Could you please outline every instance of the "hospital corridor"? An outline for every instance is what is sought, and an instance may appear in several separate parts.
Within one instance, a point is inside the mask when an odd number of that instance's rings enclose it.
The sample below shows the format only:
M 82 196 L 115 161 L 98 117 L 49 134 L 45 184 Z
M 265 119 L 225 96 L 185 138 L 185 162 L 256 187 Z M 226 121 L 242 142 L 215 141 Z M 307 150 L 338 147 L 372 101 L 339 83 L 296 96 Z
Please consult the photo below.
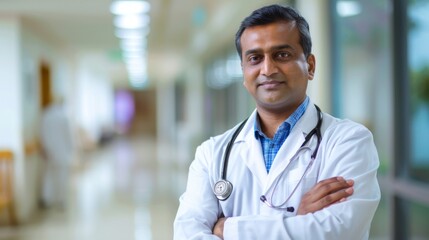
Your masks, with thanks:
M 220 215 L 246 217 L 252 214 L 252 221 L 261 227 L 257 217 L 273 212 L 277 216 L 295 217 L 294 209 L 299 210 L 302 189 L 319 185 L 318 166 L 323 166 L 325 179 L 348 173 L 357 186 L 351 198 L 373 192 L 371 206 L 350 215 L 348 211 L 338 211 L 354 221 L 374 217 L 363 227 L 370 240 L 428 240 L 429 235 L 429 151 L 427 138 L 429 132 L 429 1 L 421 0 L 106 0 L 0 0 L 0 240 L 172 240 L 180 196 L 189 187 L 178 216 L 176 236 L 190 233 L 181 229 L 191 227 L 198 234 L 212 234 L 210 224 L 216 220 L 223 227 Z M 309 24 L 309 36 L 306 24 L 296 24 L 302 28 L 296 35 L 278 34 L 283 43 L 267 47 L 271 53 L 250 58 L 250 53 L 265 52 L 256 42 L 240 39 L 253 32 L 265 41 L 272 37 L 266 27 L 280 25 L 276 22 L 239 29 L 245 18 L 255 10 L 270 5 L 287 5 L 296 10 Z M 349 142 L 337 148 L 346 154 L 358 153 L 373 161 L 371 167 L 358 157 L 348 164 L 342 154 L 337 154 L 338 163 L 327 156 L 329 143 L 340 143 L 324 136 L 330 116 L 355 122 L 364 129 L 371 148 Z M 268 145 L 260 120 L 265 107 L 264 90 L 280 93 L 278 99 L 290 99 L 272 108 L 296 106 L 285 104 L 305 99 L 291 123 L 283 122 L 287 132 L 278 143 Z M 306 112 L 313 103 L 321 110 L 311 132 L 315 133 L 300 150 L 312 150 L 311 162 L 304 165 L 308 151 L 292 154 L 288 147 L 300 144 L 287 136 L 303 137 L 290 129 L 299 126 L 301 115 L 313 120 Z M 249 118 L 243 131 L 253 137 L 252 154 L 237 155 L 236 148 L 227 147 L 226 134 L 204 145 L 205 141 L 226 131 Z M 296 219 L 313 226 L 305 217 L 275 222 L 281 230 L 270 233 L 308 234 L 316 239 L 323 238 L 314 229 L 302 232 L 286 230 Z M 293 42 L 293 52 L 307 52 L 301 58 L 268 62 L 266 56 L 294 56 L 289 40 Z M 264 190 L 256 185 L 252 175 L 243 173 L 261 173 L 261 178 L 274 183 L 273 187 L 263 182 Z M 277 151 L 305 160 L 290 165 Z M 211 221 L 192 216 L 180 217 L 190 212 L 210 213 Z M 300 177 L 294 188 L 277 184 L 295 176 Z M 355 224 L 347 223 L 338 228 L 346 235 Z M 357 132 L 348 130 L 345 139 L 359 140 Z M 286 215 L 277 215 L 280 204 L 286 206 Z M 257 139 L 261 141 L 261 149 L 275 147 L 262 156 Z M 187 182 L 190 166 L 195 157 L 197 163 L 191 169 L 191 181 Z M 263 159 L 268 158 L 265 172 L 259 170 Z M 365 168 L 371 169 L 371 177 L 358 173 Z M 308 70 L 308 79 L 294 79 Z M 273 134 L 280 131 L 272 124 L 268 124 Z M 331 209 L 322 208 L 328 215 L 334 219 Z M 267 174 L 272 165 L 277 176 Z M 252 60 L 258 59 L 251 68 L 245 64 Z M 298 94 L 290 94 L 289 89 L 300 89 Z M 335 234 L 330 225 L 324 233 Z M 277 156 L 286 162 L 273 161 Z M 191 218 L 198 224 L 188 224 Z
M 0 240 L 32 240 L 36 239 L 51 240 L 63 239 L 68 240 L 94 240 L 98 239 L 111 240 L 123 239 L 136 240 L 155 240 L 172 239 L 172 225 L 178 204 L 178 193 L 184 189 L 182 184 L 186 175 L 181 174 L 172 162 L 160 163 L 157 159 L 157 151 L 155 139 L 143 136 L 129 138 L 123 137 L 116 138 L 97 150 L 82 155 L 80 161 L 73 168 L 69 184 L 70 188 L 67 199 L 67 205 L 63 208 L 48 208 L 39 210 L 25 226 L 4 228 L 0 228 Z

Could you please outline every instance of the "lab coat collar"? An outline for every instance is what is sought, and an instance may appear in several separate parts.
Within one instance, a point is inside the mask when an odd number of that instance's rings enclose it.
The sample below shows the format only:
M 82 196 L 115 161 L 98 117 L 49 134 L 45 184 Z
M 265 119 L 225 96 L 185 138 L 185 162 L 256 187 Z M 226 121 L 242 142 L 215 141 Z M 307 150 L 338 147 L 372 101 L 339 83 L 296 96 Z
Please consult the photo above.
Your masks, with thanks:
M 296 130 L 300 130 L 304 137 L 316 126 L 318 120 L 317 111 L 315 106 L 313 102 L 310 100 L 309 104 L 306 110 L 301 118 L 297 123 L 294 128 Z

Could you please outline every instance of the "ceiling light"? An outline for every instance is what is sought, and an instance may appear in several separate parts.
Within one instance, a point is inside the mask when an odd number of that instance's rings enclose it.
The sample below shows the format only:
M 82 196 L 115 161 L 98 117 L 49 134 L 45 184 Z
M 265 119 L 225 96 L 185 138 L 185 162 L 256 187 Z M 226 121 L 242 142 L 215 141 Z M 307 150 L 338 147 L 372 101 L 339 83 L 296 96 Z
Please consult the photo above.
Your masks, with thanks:
M 135 86 L 136 85 L 145 85 L 147 81 L 147 76 L 129 76 L 129 80 L 131 84 L 131 85 Z
M 142 38 L 141 39 L 137 38 L 127 38 L 125 39 L 121 39 L 121 46 L 138 47 L 140 47 L 145 48 L 147 45 L 147 40 Z
M 140 62 L 126 62 L 126 68 L 129 73 L 133 73 L 146 74 L 147 72 L 147 70 L 146 63 Z
M 120 41 L 120 46 L 123 51 L 130 52 L 134 52 L 138 51 L 140 52 L 145 51 L 146 47 L 147 47 L 146 40 L 144 39 L 122 39 L 121 43 Z
M 146 15 L 140 15 L 134 14 L 132 15 L 124 15 L 116 16 L 114 20 L 114 24 L 117 28 L 128 29 L 140 29 L 148 26 L 150 21 L 149 17 Z
M 133 52 L 123 51 L 122 53 L 122 57 L 127 59 L 132 58 L 144 58 L 146 55 L 146 51 L 144 50 L 140 51 L 137 51 Z
M 140 29 L 116 29 L 115 34 L 115 36 L 121 39 L 139 38 L 143 38 L 147 36 L 149 33 L 149 28 L 147 27 Z
M 121 50 L 124 52 L 144 52 L 145 50 L 145 49 L 141 47 L 125 46 L 121 46 Z
M 357 15 L 361 13 L 362 9 L 361 10 L 361 5 L 356 1 L 338 1 L 336 5 L 338 15 L 342 17 L 348 17 Z
M 144 1 L 120 1 L 118 0 L 111 3 L 110 9 L 111 13 L 116 14 L 114 15 L 133 14 L 147 13 L 150 9 L 150 5 L 148 2 Z

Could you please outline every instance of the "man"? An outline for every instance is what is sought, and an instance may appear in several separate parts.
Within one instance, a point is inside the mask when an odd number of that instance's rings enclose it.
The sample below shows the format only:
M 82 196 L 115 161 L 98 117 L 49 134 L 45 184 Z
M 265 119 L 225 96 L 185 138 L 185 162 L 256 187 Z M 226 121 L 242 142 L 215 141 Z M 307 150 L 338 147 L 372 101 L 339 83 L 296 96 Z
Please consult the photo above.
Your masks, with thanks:
M 44 110 L 41 122 L 41 141 L 46 161 L 42 191 L 42 203 L 44 207 L 54 207 L 64 211 L 67 206 L 67 196 L 71 163 L 76 151 L 68 116 L 66 112 L 64 100 L 60 99 L 56 99 Z
M 236 47 L 241 60 L 245 89 L 255 98 L 256 108 L 245 123 L 207 141 L 197 148 L 195 159 L 191 164 L 186 191 L 180 199 L 180 204 L 174 225 L 175 239 L 367 239 L 372 218 L 380 199 L 380 192 L 376 176 L 379 163 L 371 133 L 362 125 L 346 120 L 340 120 L 320 111 L 309 99 L 306 93 L 308 81 L 313 79 L 316 65 L 315 57 L 311 52 L 311 41 L 308 24 L 293 8 L 276 5 L 272 5 L 256 10 L 242 22 L 236 36 Z

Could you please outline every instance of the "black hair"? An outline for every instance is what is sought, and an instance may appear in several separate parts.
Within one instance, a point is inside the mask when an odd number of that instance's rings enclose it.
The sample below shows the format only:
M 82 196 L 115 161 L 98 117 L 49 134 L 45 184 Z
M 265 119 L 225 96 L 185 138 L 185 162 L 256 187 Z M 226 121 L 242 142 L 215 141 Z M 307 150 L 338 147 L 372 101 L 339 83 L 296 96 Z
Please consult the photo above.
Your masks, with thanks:
M 236 34 L 235 39 L 235 43 L 237 51 L 241 60 L 242 56 L 242 52 L 240 39 L 245 29 L 250 27 L 270 24 L 275 22 L 286 21 L 286 22 L 293 21 L 295 22 L 300 34 L 300 44 L 306 57 L 308 57 L 311 53 L 312 44 L 310 35 L 309 26 L 307 22 L 296 10 L 291 7 L 274 4 L 272 5 L 266 6 L 253 11 L 250 15 L 243 20 Z

